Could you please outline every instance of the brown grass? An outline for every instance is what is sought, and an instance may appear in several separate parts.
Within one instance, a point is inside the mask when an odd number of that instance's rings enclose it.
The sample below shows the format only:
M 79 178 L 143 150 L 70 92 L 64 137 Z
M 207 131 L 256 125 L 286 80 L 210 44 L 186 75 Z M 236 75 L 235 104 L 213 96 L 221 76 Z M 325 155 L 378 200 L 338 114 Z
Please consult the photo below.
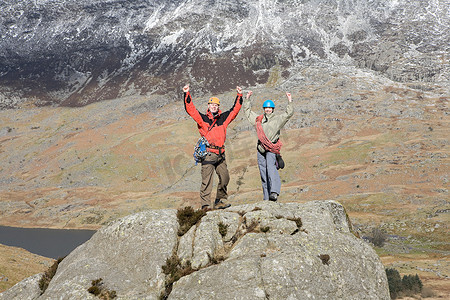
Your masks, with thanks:
M 192 161 L 192 148 L 199 135 L 194 122 L 187 117 L 177 101 L 154 111 L 133 115 L 128 108 L 148 101 L 147 96 L 123 102 L 112 111 L 108 102 L 98 103 L 81 108 L 27 108 L 11 114 L 7 111 L 0 111 L 2 125 L 13 129 L 0 139 L 0 178 L 17 178 L 17 181 L 5 185 L 0 200 L 7 207 L 18 207 L 13 210 L 3 212 L 0 223 L 12 226 L 97 229 L 103 225 L 83 223 L 92 208 L 108 212 L 99 223 L 147 209 L 177 208 L 189 205 L 197 208 L 200 203 L 198 194 L 200 179 Z M 282 185 L 281 202 L 305 202 L 314 200 L 335 199 L 344 205 L 353 224 L 361 226 L 377 226 L 383 223 L 390 228 L 386 233 L 419 238 L 427 251 L 444 250 L 442 243 L 448 240 L 447 214 L 435 214 L 436 210 L 450 208 L 441 200 L 447 198 L 446 181 L 449 150 L 444 137 L 448 135 L 449 122 L 445 115 L 447 100 L 424 95 L 419 100 L 416 90 L 386 86 L 374 91 L 354 90 L 352 94 L 365 96 L 363 100 L 344 110 L 331 112 L 326 109 L 303 115 L 298 108 L 340 92 L 331 82 L 318 89 L 300 88 L 294 92 L 296 112 L 288 127 L 303 118 L 313 123 L 304 127 L 296 125 L 283 131 L 281 137 L 286 168 L 281 171 Z M 255 158 L 256 137 L 253 130 L 235 130 L 248 121 L 240 116 L 229 126 L 226 146 L 228 166 L 232 176 L 228 189 L 232 205 L 255 203 L 261 200 L 259 173 Z M 379 115 L 375 112 L 385 109 L 384 102 L 395 94 L 401 99 L 392 102 L 389 108 L 395 110 L 422 108 L 423 115 L 418 118 Z M 63 205 L 76 204 L 77 208 L 61 214 L 48 213 Z M 424 272 L 435 281 L 437 294 L 444 289 L 439 277 L 434 272 Z M 420 257 L 413 257 L 407 264 L 415 270 L 424 264 Z M 13 270 L 18 261 L 6 261 L 1 265 Z M 449 261 L 448 257 L 430 258 L 430 262 Z M 403 258 L 396 253 L 387 253 L 400 262 Z M 438 264 L 438 271 L 447 274 L 444 264 Z M 237 176 L 246 168 L 245 176 L 237 183 Z M 7 285 L 17 282 L 10 274 Z M 101 124 L 113 114 L 116 118 Z M 407 226 L 399 225 L 404 220 Z
M 54 260 L 33 254 L 23 249 L 19 248 L 2 245 L 0 243 L 0 275 L 9 280 L 5 281 L 0 279 L 0 293 L 11 287 L 18 282 L 35 274 L 40 273 L 45 271 L 53 264 Z

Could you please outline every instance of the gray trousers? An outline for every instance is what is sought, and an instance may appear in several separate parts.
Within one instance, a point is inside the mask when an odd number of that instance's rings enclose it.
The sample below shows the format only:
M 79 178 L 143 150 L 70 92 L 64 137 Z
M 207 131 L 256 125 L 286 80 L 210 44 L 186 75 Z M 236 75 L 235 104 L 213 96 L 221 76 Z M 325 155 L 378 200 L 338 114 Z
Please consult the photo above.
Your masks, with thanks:
M 262 186 L 263 190 L 264 200 L 269 200 L 270 193 L 274 192 L 280 195 L 281 185 L 281 181 L 276 165 L 276 154 L 269 152 L 262 154 L 257 150 L 257 160 L 261 178 Z

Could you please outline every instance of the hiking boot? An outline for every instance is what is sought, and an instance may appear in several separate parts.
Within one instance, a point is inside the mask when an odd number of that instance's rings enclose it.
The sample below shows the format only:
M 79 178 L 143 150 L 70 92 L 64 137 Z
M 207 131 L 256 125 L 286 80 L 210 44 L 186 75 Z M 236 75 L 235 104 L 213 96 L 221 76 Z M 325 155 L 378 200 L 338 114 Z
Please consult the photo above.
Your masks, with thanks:
M 214 206 L 214 209 L 225 209 L 231 206 L 231 204 L 229 204 L 225 203 L 221 200 L 216 199 Z
M 204 205 L 200 208 L 204 211 L 207 212 L 212 210 L 209 205 Z
M 273 192 L 272 192 L 269 197 L 269 200 L 272 201 L 277 201 L 278 195 L 277 193 Z

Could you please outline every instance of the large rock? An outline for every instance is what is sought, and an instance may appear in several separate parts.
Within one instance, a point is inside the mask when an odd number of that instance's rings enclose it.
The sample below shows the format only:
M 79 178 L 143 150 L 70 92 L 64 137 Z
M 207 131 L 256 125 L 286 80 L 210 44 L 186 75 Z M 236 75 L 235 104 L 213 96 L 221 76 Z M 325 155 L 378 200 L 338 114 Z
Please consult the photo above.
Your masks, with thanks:
M 22 295 L 29 299 L 96 299 L 87 291 L 93 280 L 102 278 L 106 289 L 116 291 L 119 299 L 156 299 L 165 292 L 170 299 L 389 299 L 388 285 L 383 265 L 372 248 L 354 235 L 344 208 L 335 201 L 314 201 L 303 204 L 293 203 L 286 204 L 267 202 L 233 207 L 225 211 L 211 211 L 182 237 L 177 236 L 178 224 L 175 210 L 154 210 L 132 215 L 117 221 L 99 231 L 87 242 L 79 247 L 61 262 L 56 274 L 45 293 L 40 297 L 39 291 L 30 296 L 30 290 Z M 163 270 L 168 258 L 179 258 L 180 267 L 191 266 L 195 269 L 183 274 L 181 278 L 172 285 Z M 11 295 L 20 298 L 23 281 L 0 295 L 0 299 L 11 299 Z
M 13 287 L 3 293 L 0 293 L 0 300 L 21 300 L 25 299 L 30 300 L 36 299 L 40 296 L 41 291 L 39 287 L 39 282 L 44 273 L 40 273 L 27 278 L 13 286 Z

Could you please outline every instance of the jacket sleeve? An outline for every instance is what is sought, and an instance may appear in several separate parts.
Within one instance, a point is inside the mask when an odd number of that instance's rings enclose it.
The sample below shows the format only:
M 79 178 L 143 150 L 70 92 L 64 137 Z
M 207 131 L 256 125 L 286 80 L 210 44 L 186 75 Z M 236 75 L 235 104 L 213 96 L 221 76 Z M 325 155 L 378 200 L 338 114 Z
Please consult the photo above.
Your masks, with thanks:
M 192 100 L 191 96 L 189 92 L 185 93 L 184 94 L 184 104 L 186 112 L 192 117 L 199 126 L 200 127 L 201 127 L 205 124 L 202 123 L 204 123 L 201 116 L 199 112 L 196 108 L 192 101 Z
M 279 129 L 283 128 L 284 126 L 293 115 L 294 114 L 294 110 L 292 104 L 292 102 L 288 102 L 288 104 L 286 108 L 286 111 L 280 116 L 281 118 L 281 123 Z
M 258 115 L 254 112 L 251 109 L 251 103 L 250 99 L 246 99 L 243 104 L 244 112 L 249 122 L 253 125 L 255 124 L 256 119 Z
M 226 126 L 234 120 L 238 114 L 242 106 L 242 94 L 237 94 L 233 107 L 228 111 L 229 113 L 224 123 L 225 127 Z

